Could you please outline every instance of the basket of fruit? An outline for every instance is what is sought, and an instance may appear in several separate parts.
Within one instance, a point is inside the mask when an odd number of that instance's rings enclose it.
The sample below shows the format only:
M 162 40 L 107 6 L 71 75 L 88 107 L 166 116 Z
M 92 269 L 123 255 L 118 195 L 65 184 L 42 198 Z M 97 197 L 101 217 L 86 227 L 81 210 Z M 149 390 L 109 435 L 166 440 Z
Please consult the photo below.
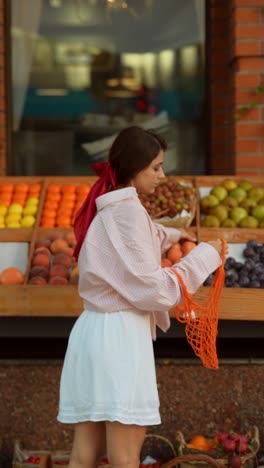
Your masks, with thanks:
M 212 438 L 207 438 L 202 435 L 196 435 L 187 443 L 184 438 L 183 434 L 179 431 L 176 432 L 176 441 L 179 456 L 182 457 L 181 468 L 193 468 L 195 465 L 201 467 L 216 463 L 225 467 L 236 468 L 253 468 L 255 459 L 260 446 L 258 427 L 254 426 L 245 434 L 241 434 L 233 431 L 227 432 L 221 432 L 217 434 Z M 208 462 L 203 457 L 208 457 Z M 189 457 L 184 460 L 184 456 Z
M 189 227 L 194 219 L 196 211 L 197 196 L 195 188 L 190 180 L 180 180 L 176 177 L 171 176 L 162 180 L 159 185 L 152 194 L 145 195 L 145 194 L 140 195 L 140 199 L 143 205 L 146 209 L 153 220 L 169 227 Z
M 20 441 L 16 440 L 14 443 L 13 459 L 12 464 L 12 468 L 59 468 L 59 465 L 64 465 L 65 467 L 68 465 L 70 452 L 61 451 L 35 450 L 24 449 L 21 445 Z

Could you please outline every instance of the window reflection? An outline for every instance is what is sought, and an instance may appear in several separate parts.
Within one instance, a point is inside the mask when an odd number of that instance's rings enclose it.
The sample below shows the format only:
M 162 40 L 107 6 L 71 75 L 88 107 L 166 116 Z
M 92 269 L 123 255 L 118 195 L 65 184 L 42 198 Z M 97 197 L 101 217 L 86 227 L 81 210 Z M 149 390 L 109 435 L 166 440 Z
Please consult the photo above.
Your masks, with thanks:
M 204 0 L 112 0 L 12 0 L 11 36 L 12 40 L 12 172 L 17 175 L 78 175 L 91 174 L 90 165 L 93 161 L 104 160 L 112 140 L 120 129 L 133 124 L 155 129 L 164 135 L 169 144 L 166 157 L 165 172 L 173 174 L 203 174 L 205 157 L 203 134 L 204 120 Z

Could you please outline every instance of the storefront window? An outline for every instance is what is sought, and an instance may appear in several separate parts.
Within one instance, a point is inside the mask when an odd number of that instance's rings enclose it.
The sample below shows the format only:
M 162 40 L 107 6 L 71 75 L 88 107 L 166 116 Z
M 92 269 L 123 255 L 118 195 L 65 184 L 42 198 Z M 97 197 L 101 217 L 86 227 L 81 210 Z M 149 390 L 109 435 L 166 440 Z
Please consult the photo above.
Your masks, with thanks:
M 200 174 L 205 172 L 204 122 L 205 24 L 205 1 L 200 0 L 11 0 L 12 100 L 12 137 L 11 165 L 13 175 L 92 175 L 90 164 L 95 161 L 105 160 L 112 140 L 119 130 L 129 125 L 141 125 L 147 128 L 154 128 L 167 139 L 168 147 L 165 164 L 166 174 Z

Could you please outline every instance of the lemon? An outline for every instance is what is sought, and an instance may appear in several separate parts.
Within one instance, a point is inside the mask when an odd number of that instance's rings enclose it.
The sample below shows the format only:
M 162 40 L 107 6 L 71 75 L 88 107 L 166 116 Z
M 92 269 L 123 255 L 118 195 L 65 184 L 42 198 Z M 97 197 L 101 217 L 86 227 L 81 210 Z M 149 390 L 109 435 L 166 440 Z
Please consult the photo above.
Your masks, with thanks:
M 5 224 L 0 222 L 0 229 L 3 228 L 7 227 L 5 225 Z
M 17 213 L 11 213 L 6 216 L 5 221 L 7 223 L 15 221 L 16 223 L 16 221 L 20 221 L 21 219 L 21 214 Z
M 5 215 L 7 211 L 7 207 L 4 205 L 0 204 L 0 215 Z
M 31 205 L 36 206 L 39 204 L 39 199 L 35 197 L 29 197 L 26 201 L 26 206 L 30 206 L 28 205 L 33 206 Z
M 0 223 L 4 223 L 5 218 L 4 215 L 0 214 Z
M 27 215 L 23 217 L 21 221 L 21 227 L 23 227 L 27 228 L 32 227 L 35 223 L 35 217 L 31 215 Z
M 34 215 L 36 214 L 38 209 L 37 206 L 33 205 L 27 205 L 23 210 L 23 215 Z
M 6 223 L 6 227 L 9 228 L 20 228 L 21 226 L 20 227 L 20 222 L 18 221 L 12 221 L 8 223 Z
M 20 204 L 16 203 L 14 203 L 10 205 L 8 209 L 8 214 L 15 213 L 20 213 L 18 214 L 22 213 L 23 209 L 23 208 Z

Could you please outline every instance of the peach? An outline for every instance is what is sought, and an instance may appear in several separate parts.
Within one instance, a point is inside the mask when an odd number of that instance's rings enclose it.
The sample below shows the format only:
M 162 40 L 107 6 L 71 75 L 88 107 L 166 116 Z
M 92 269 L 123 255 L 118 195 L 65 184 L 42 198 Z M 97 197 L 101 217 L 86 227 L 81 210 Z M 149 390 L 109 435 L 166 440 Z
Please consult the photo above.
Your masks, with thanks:
M 58 253 L 62 251 L 63 249 L 68 248 L 68 244 L 65 239 L 60 238 L 56 238 L 51 244 L 50 248 L 53 254 L 54 253 Z
M 179 243 L 175 243 L 177 244 L 173 244 L 171 248 L 169 249 L 167 253 L 167 258 L 173 263 L 171 264 L 177 263 L 181 260 L 182 256 L 182 254 L 181 247 Z
M 187 240 L 183 242 L 181 248 L 183 255 L 184 256 L 186 255 L 197 246 L 195 242 L 189 241 Z
M 30 279 L 28 283 L 30 284 L 39 285 L 46 285 L 47 283 L 46 279 L 41 276 L 35 276 L 31 278 Z
M 46 247 L 37 247 L 39 248 L 35 248 L 34 253 L 34 255 L 39 254 L 47 255 L 49 258 L 51 255 L 51 254 L 50 250 Z
M 161 262 L 161 267 L 163 268 L 167 267 L 171 267 L 172 265 L 171 259 L 170 261 L 168 258 L 163 258 Z
M 49 283 L 51 285 L 67 285 L 68 283 L 67 279 L 63 277 L 59 276 L 55 276 L 50 278 Z
M 47 268 L 43 266 L 41 266 L 35 265 L 37 266 L 33 266 L 30 272 L 30 278 L 37 276 L 43 277 L 46 281 L 47 280 L 49 276 L 49 272 Z
M 68 278 L 69 275 L 68 270 L 64 265 L 53 265 L 50 271 L 50 278 L 54 277 L 59 276 L 59 277 Z
M 75 235 L 73 231 L 69 232 L 65 234 L 65 239 L 70 247 L 75 247 L 76 243 L 77 243 Z
M 60 252 L 54 255 L 53 265 L 63 265 L 67 268 L 71 266 L 72 262 L 72 257 L 65 254 L 66 253 Z
M 49 239 L 39 239 L 41 240 L 37 240 L 35 244 L 35 249 L 39 248 L 40 247 L 45 247 L 49 248 L 51 243 L 51 240 Z
M 50 259 L 47 255 L 43 254 L 38 254 L 34 256 L 32 262 L 32 266 L 42 266 L 48 268 L 50 267 Z
M 64 248 L 63 248 L 62 252 L 71 257 L 73 257 L 74 249 L 71 247 L 66 247 Z

